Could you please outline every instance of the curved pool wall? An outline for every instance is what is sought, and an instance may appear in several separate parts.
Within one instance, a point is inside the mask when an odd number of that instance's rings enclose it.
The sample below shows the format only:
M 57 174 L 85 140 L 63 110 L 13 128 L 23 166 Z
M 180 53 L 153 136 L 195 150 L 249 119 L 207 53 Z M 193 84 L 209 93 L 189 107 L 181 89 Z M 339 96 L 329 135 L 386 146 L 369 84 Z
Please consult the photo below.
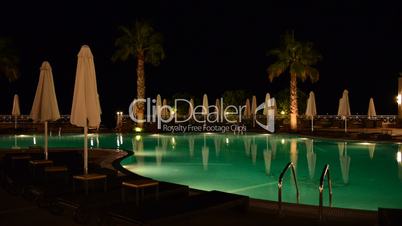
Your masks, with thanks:
M 323 139 L 314 139 L 295 136 L 259 134 L 238 135 L 222 134 L 185 134 L 181 135 L 123 134 L 90 134 L 88 144 L 89 148 L 117 148 L 135 151 L 133 155 L 125 159 L 120 163 L 127 169 L 138 174 L 160 180 L 185 184 L 197 189 L 210 190 L 218 190 L 247 195 L 253 198 L 277 201 L 277 183 L 279 175 L 286 164 L 290 161 L 295 163 L 301 203 L 314 205 L 318 204 L 318 188 L 320 175 L 325 164 L 329 163 L 333 189 L 333 206 L 347 208 L 375 210 L 379 207 L 394 208 L 402 208 L 402 152 L 398 143 L 380 143 L 348 142 Z M 26 147 L 43 144 L 43 137 L 39 135 L 21 135 L 17 136 L 0 136 L 0 148 L 21 147 Z M 83 147 L 83 135 L 65 135 L 63 136 L 50 136 L 49 141 L 49 147 Z M 283 192 L 283 202 L 296 202 L 296 196 L 295 187 L 289 171 L 284 179 Z M 324 205 L 328 205 L 327 192 L 327 187 L 324 189 Z

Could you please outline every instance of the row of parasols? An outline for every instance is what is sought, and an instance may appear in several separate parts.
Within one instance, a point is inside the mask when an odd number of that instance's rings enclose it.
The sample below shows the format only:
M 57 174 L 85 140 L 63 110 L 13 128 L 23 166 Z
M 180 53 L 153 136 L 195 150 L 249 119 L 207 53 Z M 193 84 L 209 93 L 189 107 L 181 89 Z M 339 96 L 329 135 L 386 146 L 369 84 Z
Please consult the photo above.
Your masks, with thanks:
M 101 120 L 100 116 L 101 112 L 99 97 L 97 90 L 96 74 L 93 57 L 90 49 L 87 45 L 83 45 L 78 54 L 75 82 L 70 120 L 71 124 L 84 128 L 84 173 L 88 174 L 88 149 L 87 145 L 88 141 L 88 128 L 99 128 Z M 44 149 L 45 159 L 48 160 L 48 122 L 58 120 L 60 116 L 56 95 L 53 79 L 52 69 L 49 62 L 44 61 L 40 68 L 39 80 L 36 91 L 34 100 L 30 114 L 30 118 L 35 122 L 39 122 L 44 123 Z M 20 116 L 20 111 L 18 95 L 15 95 L 13 104 L 12 115 L 15 116 Z
M 351 114 L 349 102 L 348 91 L 344 89 L 342 97 L 339 100 L 338 112 L 337 115 L 341 117 L 344 121 L 344 129 L 346 133 L 347 131 L 347 118 L 352 115 Z M 317 114 L 315 101 L 315 97 L 313 92 L 310 92 L 309 97 L 307 102 L 306 113 L 305 112 L 306 117 L 312 118 L 311 119 L 311 128 L 312 132 L 314 130 L 314 126 L 313 124 L 314 118 Z M 374 103 L 373 98 L 370 98 L 369 102 L 368 111 L 367 115 L 369 119 L 374 119 L 376 116 L 376 112 Z
M 345 132 L 347 132 L 347 117 L 351 116 L 351 114 L 349 102 L 348 91 L 344 89 L 342 97 L 339 100 L 338 112 L 337 115 L 341 117 L 345 122 Z M 314 118 L 317 114 L 314 91 L 311 91 L 308 98 L 305 116 L 311 119 L 311 131 L 314 131 Z M 244 118 L 249 118 L 253 117 L 255 119 L 257 104 L 256 96 L 252 96 L 252 103 L 250 106 L 250 101 L 247 97 L 243 114 Z M 277 107 L 275 98 L 271 98 L 269 93 L 267 93 L 265 99 L 265 106 L 263 112 L 264 116 L 268 114 L 268 110 L 270 107 L 273 108 L 275 116 L 277 113 Z M 368 111 L 367 115 L 369 119 L 374 119 L 376 116 L 376 112 L 374 104 L 373 98 L 370 98 L 369 103 Z M 204 94 L 203 99 L 203 114 L 208 114 L 209 107 L 207 94 Z M 157 108 L 167 105 L 167 100 L 163 98 L 163 103 L 160 95 L 158 93 L 156 100 L 156 104 Z M 215 106 L 216 111 L 218 116 L 221 112 L 220 100 L 216 99 Z M 194 100 L 190 98 L 190 106 L 188 112 L 189 115 L 192 114 L 194 104 Z M 162 117 L 166 117 L 169 113 L 167 108 L 162 108 L 161 113 Z

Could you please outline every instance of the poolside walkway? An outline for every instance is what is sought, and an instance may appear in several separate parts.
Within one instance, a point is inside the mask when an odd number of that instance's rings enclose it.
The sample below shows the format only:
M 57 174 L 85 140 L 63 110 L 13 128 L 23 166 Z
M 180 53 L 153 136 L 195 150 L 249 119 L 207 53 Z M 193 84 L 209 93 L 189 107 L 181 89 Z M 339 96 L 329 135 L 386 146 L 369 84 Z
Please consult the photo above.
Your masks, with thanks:
M 34 204 L 34 203 L 24 199 L 20 196 L 15 196 L 8 193 L 1 188 L 0 189 L 0 225 L 3 226 L 47 226 L 45 225 L 70 226 L 79 225 L 74 222 L 71 214 L 69 215 L 65 214 L 61 216 L 56 216 L 49 213 L 46 209 L 40 208 Z M 88 224 L 91 225 L 97 225 L 95 224 Z
M 191 225 L 198 226 L 210 225 L 211 226 L 231 225 L 236 226 L 252 225 L 256 226 L 277 225 L 285 226 L 304 225 L 341 225 L 345 226 L 352 225 L 376 225 L 376 222 L 359 222 L 355 220 L 344 220 L 340 219 L 335 221 L 319 222 L 315 216 L 309 215 L 304 216 L 280 217 L 274 212 L 261 208 L 252 201 L 249 209 L 245 212 L 241 212 L 230 210 L 220 210 L 212 211 L 202 214 L 194 214 L 165 221 L 156 225 L 164 225 L 187 226 Z M 0 188 L 0 225 L 3 226 L 48 226 L 68 226 L 81 225 L 75 223 L 70 212 L 66 212 L 61 215 L 53 215 L 46 209 L 37 207 L 35 204 L 19 196 L 14 196 Z M 85 225 L 98 225 L 95 219 Z M 122 223 L 120 224 L 112 224 L 117 226 L 130 225 Z
M 344 132 L 344 129 L 334 128 L 316 128 L 313 133 L 309 130 L 302 130 L 296 133 L 289 133 L 293 134 L 312 137 L 335 139 L 347 140 L 370 141 L 381 141 L 398 142 L 402 142 L 402 128 L 351 128 L 347 130 L 347 133 Z M 286 131 L 279 131 L 279 133 L 284 133 L 286 134 L 290 132 Z M 263 132 L 261 131 L 255 131 L 258 132 Z

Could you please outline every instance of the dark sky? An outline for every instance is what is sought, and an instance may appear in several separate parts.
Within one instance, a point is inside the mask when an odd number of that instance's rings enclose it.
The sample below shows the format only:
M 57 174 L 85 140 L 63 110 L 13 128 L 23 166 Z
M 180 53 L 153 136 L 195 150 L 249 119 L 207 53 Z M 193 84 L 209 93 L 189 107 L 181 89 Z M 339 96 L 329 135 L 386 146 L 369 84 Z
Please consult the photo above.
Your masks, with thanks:
M 168 98 L 177 92 L 187 92 L 200 96 L 207 92 L 211 100 L 222 95 L 225 90 L 244 89 L 252 91 L 261 102 L 266 92 L 273 94 L 289 86 L 289 75 L 284 76 L 270 84 L 266 72 L 267 66 L 276 59 L 266 56 L 267 51 L 278 46 L 281 34 L 290 29 L 295 30 L 296 38 L 302 41 L 312 41 L 323 56 L 323 60 L 317 65 L 321 75 L 319 82 L 312 84 L 308 81 L 299 85 L 304 92 L 315 91 L 318 114 L 335 114 L 343 89 L 348 89 L 352 113 L 366 114 L 369 98 L 373 96 L 378 114 L 396 114 L 396 105 L 394 100 L 397 90 L 397 78 L 402 69 L 402 9 L 397 5 L 355 3 L 336 1 L 323 1 L 326 3 L 289 3 L 274 4 L 266 1 L 156 1 L 133 1 L 88 2 L 78 3 L 53 1 L 53 3 L 37 1 L 33 3 L 1 3 L 0 22 L 0 35 L 12 38 L 20 58 L 21 77 L 17 82 L 10 84 L 0 77 L 0 114 L 7 114 L 11 112 L 13 93 L 19 93 L 23 114 L 29 114 L 39 75 L 39 68 L 43 60 L 48 60 L 52 66 L 57 96 L 61 113 L 68 115 L 70 111 L 74 84 L 77 55 L 81 45 L 86 44 L 90 46 L 94 56 L 104 121 L 113 116 L 116 110 L 126 110 L 136 91 L 135 60 L 113 64 L 110 59 L 114 49 L 114 40 L 119 34 L 118 26 L 131 24 L 138 18 L 149 20 L 164 35 L 167 58 L 158 67 L 146 66 L 147 95 L 154 96 L 158 93 Z

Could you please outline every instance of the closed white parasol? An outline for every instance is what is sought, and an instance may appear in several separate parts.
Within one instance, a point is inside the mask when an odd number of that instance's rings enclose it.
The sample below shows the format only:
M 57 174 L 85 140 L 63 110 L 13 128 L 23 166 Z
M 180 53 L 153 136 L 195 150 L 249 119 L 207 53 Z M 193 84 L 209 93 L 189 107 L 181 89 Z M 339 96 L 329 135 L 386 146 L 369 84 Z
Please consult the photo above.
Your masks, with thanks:
M 338 112 L 338 116 L 341 116 L 342 118 L 345 122 L 345 134 L 347 131 L 347 116 L 348 118 L 351 114 L 349 103 L 348 91 L 346 90 L 344 90 L 342 97 L 339 102 Z
M 97 90 L 97 83 L 93 56 L 90 49 L 87 45 L 83 45 L 78 55 L 78 59 L 76 71 L 76 75 L 73 98 L 70 122 L 74 125 L 84 128 L 84 174 L 88 174 L 88 149 L 87 145 L 88 135 L 88 128 L 99 128 L 101 120 L 100 115 L 100 107 L 99 98 Z
M 368 111 L 367 115 L 369 119 L 374 119 L 376 116 L 376 112 L 374 103 L 373 98 L 370 98 L 369 103 Z
M 54 85 L 53 78 L 52 69 L 48 61 L 44 61 L 41 66 L 39 80 L 33 104 L 30 115 L 34 122 L 44 122 L 44 132 L 45 138 L 44 142 L 45 150 L 45 159 L 48 160 L 48 121 L 54 121 L 60 118 L 57 100 Z
M 13 98 L 12 117 L 13 115 L 15 120 L 15 121 L 14 125 L 16 130 L 17 126 L 17 120 L 18 116 L 22 115 L 21 114 L 20 109 L 19 98 L 18 94 L 15 94 Z

